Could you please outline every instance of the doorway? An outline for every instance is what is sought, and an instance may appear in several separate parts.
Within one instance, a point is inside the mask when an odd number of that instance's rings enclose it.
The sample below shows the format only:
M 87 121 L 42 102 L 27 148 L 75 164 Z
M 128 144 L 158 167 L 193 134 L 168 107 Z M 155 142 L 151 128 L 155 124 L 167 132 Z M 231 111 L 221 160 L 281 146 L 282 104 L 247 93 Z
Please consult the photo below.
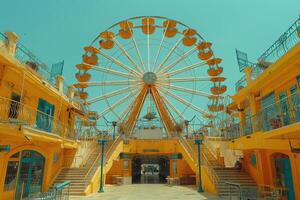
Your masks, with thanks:
M 155 155 L 137 155 L 139 156 L 135 156 L 132 160 L 132 183 L 136 183 L 136 184 L 140 183 L 145 184 L 166 183 L 166 177 L 169 176 L 170 172 L 170 162 L 168 157 L 167 156 Z
M 41 154 L 35 151 L 27 150 L 23 151 L 22 152 L 20 164 L 18 175 L 17 187 L 16 189 L 15 200 L 18 200 L 22 198 L 28 197 L 30 193 L 40 192 L 42 188 L 43 175 L 45 159 L 44 158 Z
M 288 200 L 293 200 L 295 199 L 294 188 L 292 171 L 289 157 L 287 155 L 281 154 L 276 154 L 273 158 L 274 162 L 275 172 L 275 185 L 279 187 L 283 187 L 288 189 L 287 190 L 286 195 Z

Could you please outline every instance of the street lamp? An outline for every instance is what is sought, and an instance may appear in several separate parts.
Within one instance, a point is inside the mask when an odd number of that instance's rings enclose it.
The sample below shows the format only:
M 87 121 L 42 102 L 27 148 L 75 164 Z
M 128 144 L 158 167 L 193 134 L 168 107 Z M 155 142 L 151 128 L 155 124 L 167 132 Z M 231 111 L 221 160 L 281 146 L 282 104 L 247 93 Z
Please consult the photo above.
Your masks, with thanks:
M 101 146 L 101 159 L 100 163 L 101 161 L 100 166 L 101 166 L 100 179 L 100 187 L 98 192 L 101 193 L 103 193 L 104 192 L 103 187 L 103 176 L 104 160 L 104 148 L 106 142 L 108 142 L 104 139 L 100 139 L 99 141 L 98 139 L 98 144 L 102 145 Z
M 201 169 L 201 158 L 200 145 L 202 144 L 203 136 L 201 132 L 200 134 L 199 132 L 198 137 L 195 138 L 195 144 L 197 144 L 198 150 L 198 175 L 199 173 L 198 182 L 198 191 L 199 193 L 203 192 L 202 186 Z
M 189 122 L 188 120 L 184 120 L 184 123 L 185 125 L 187 138 L 189 138 L 188 132 L 188 128 Z
M 113 140 L 115 140 L 115 135 L 117 123 L 116 121 L 112 121 L 113 129 Z

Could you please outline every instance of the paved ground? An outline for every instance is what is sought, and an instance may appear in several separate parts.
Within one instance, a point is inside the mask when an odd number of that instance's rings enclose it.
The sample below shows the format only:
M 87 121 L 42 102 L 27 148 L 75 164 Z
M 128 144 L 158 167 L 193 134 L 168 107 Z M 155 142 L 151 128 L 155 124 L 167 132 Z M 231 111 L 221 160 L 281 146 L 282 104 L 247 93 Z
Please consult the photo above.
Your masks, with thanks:
M 70 200 L 82 200 L 80 199 L 89 200 L 147 200 L 189 200 L 216 200 L 220 198 L 205 193 L 201 193 L 201 194 L 197 192 L 195 187 L 189 186 L 169 186 L 162 184 L 133 184 L 131 185 L 121 185 L 123 186 L 107 185 L 105 187 L 105 193 L 98 193 L 91 195 L 87 197 L 71 197 Z

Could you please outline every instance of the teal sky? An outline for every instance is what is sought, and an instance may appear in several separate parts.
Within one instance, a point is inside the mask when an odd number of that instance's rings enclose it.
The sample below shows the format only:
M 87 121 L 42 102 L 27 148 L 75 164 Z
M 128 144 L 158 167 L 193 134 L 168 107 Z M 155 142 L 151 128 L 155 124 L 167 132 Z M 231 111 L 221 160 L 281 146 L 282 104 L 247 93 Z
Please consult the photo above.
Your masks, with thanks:
M 0 32 L 13 31 L 20 36 L 21 42 L 43 61 L 49 65 L 62 60 L 65 61 L 64 75 L 67 83 L 74 83 L 75 65 L 81 62 L 82 48 L 90 43 L 99 33 L 118 21 L 135 16 L 145 15 L 163 16 L 180 21 L 197 30 L 207 41 L 211 41 L 216 56 L 223 58 L 224 76 L 227 77 L 228 94 L 234 94 L 234 84 L 241 76 L 237 64 L 235 52 L 235 48 L 247 52 L 250 60 L 254 61 L 297 19 L 300 12 L 300 0 L 211 0 L 207 1 L 199 0 L 107 0 L 50 0 L 46 1 L 36 0 L 1 0 Z
M 14 31 L 20 36 L 22 43 L 41 59 L 48 64 L 54 63 L 61 60 L 65 60 L 64 74 L 68 83 L 74 82 L 73 78 L 75 73 L 74 64 L 81 62 L 82 47 L 90 43 L 97 34 L 116 22 L 130 17 L 142 15 L 158 15 L 176 19 L 198 30 L 205 39 L 212 42 L 215 54 L 223 59 L 224 75 L 229 79 L 225 82 L 229 88 L 229 94 L 233 94 L 234 84 L 240 77 L 235 55 L 235 48 L 245 51 L 250 59 L 254 60 L 270 46 L 297 18 L 300 13 L 300 0 L 228 0 L 224 1 L 218 0 L 205 1 L 201 0 L 191 0 L 187 1 L 181 0 L 111 0 L 107 1 L 99 0 L 51 0 L 47 1 L 35 0 L 1 0 L 0 32 Z

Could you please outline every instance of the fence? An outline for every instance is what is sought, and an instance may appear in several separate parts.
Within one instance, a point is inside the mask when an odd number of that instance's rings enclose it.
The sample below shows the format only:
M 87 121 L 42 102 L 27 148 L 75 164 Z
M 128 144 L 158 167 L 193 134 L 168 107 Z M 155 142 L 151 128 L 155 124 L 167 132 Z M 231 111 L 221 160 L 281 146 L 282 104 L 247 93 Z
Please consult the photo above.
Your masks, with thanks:
M 56 86 L 56 83 L 55 76 L 52 75 L 50 71 L 48 71 L 48 66 L 40 60 L 29 50 L 23 45 L 21 43 L 17 43 L 16 47 L 15 58 L 17 59 L 26 66 L 31 69 L 35 72 L 54 87 Z M 7 38 L 4 34 L 0 32 L 0 40 L 4 41 L 3 42 L 3 44 L 5 44 L 7 40 Z M 68 90 L 67 86 L 68 85 L 64 84 L 63 93 L 66 94 L 67 94 Z
M 23 125 L 53 134 L 63 136 L 68 126 L 62 124 L 60 120 L 46 113 L 40 111 L 36 109 L 14 100 L 2 97 L 0 97 L 0 123 L 5 123 L 19 125 Z M 71 129 L 67 131 L 74 130 Z
M 255 132 L 262 131 L 268 131 L 289 125 L 295 123 L 300 122 L 300 102 L 299 93 L 295 93 L 291 95 L 281 99 L 281 100 L 274 103 L 266 107 L 261 111 L 251 116 L 245 117 L 243 121 L 238 124 L 230 124 L 226 131 L 227 132 L 223 135 L 227 135 L 228 139 L 233 139 L 242 136 L 251 134 Z
M 259 58 L 259 62 L 261 62 L 261 67 L 263 68 L 267 68 L 269 63 L 270 64 L 271 64 L 275 62 L 300 41 L 299 28 L 300 30 L 300 16 L 289 28 L 288 30 L 283 33 L 275 43 L 264 52 Z M 263 65 L 266 64 L 268 65 Z
M 60 184 L 54 186 L 54 189 L 50 190 L 47 192 L 40 193 L 36 193 L 30 194 L 28 199 L 31 200 L 69 200 L 70 193 L 69 188 L 70 190 L 70 181 L 67 181 Z
M 269 67 L 279 59 L 285 54 L 293 47 L 300 42 L 300 16 L 289 28 L 289 29 L 282 34 L 275 42 L 275 43 L 270 46 L 258 59 L 258 63 L 256 64 L 250 64 L 252 65 L 252 69 L 251 78 L 253 81 L 255 79 Z M 237 92 L 241 89 L 246 86 L 246 80 L 244 75 L 236 84 L 236 92 Z
M 225 182 L 229 187 L 229 189 L 230 195 L 228 199 L 233 200 L 255 200 L 259 199 L 259 197 L 258 188 L 255 186 L 243 185 L 236 183 L 229 182 Z

